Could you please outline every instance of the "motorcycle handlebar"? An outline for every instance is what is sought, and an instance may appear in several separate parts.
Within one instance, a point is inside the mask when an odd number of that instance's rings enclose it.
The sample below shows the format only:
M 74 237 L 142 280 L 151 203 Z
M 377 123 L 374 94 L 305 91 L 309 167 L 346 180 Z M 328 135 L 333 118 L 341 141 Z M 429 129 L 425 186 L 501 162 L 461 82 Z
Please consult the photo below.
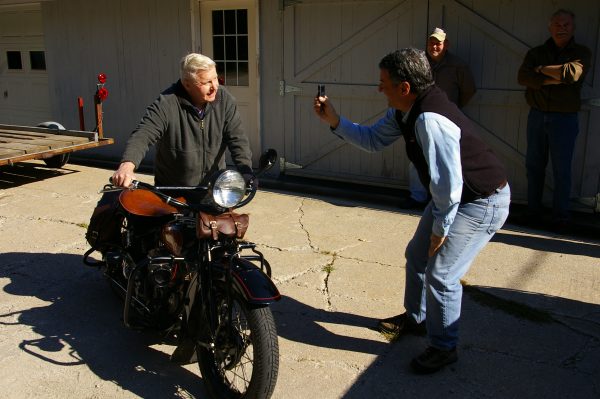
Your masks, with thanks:
M 131 185 L 127 188 L 132 189 L 144 188 L 154 193 L 162 198 L 167 204 L 180 208 L 190 208 L 189 204 L 178 200 L 168 195 L 161 192 L 162 191 L 159 190 L 163 188 L 153 186 L 153 185 L 136 180 L 132 180 Z M 109 177 L 110 184 L 113 184 L 113 180 L 112 177 Z M 175 189 L 178 187 L 171 187 L 171 189 Z M 189 189 L 188 187 L 185 188 Z
M 190 204 L 180 201 L 162 192 L 161 190 L 185 191 L 198 190 L 206 191 L 210 188 L 203 186 L 154 186 L 150 184 L 136 180 L 132 180 L 131 185 L 127 188 L 120 187 L 111 189 L 105 191 L 113 191 L 116 189 L 120 190 L 125 189 L 132 189 L 132 190 L 141 188 L 149 190 L 162 198 L 166 203 L 179 208 L 192 208 Z M 257 186 L 253 184 L 250 180 L 246 188 L 246 192 L 247 196 L 238 204 L 234 207 L 232 209 L 243 207 L 253 199 L 257 190 Z M 114 184 L 111 176 L 109 179 L 110 184 Z
M 190 208 L 192 205 L 180 201 L 162 192 L 163 190 L 172 191 L 191 191 L 195 190 L 208 191 L 210 187 L 204 186 L 156 186 L 136 180 L 132 180 L 130 186 L 126 188 L 122 187 L 114 187 L 110 190 L 120 189 L 132 189 L 132 190 L 140 188 L 146 189 L 161 197 L 166 203 L 179 208 Z M 258 187 L 256 175 L 254 176 L 246 182 L 246 197 L 232 209 L 243 207 L 253 199 L 257 191 Z M 267 165 L 262 167 L 258 174 L 264 170 L 269 169 L 273 162 L 267 162 Z M 114 186 L 112 175 L 109 179 L 110 184 Z

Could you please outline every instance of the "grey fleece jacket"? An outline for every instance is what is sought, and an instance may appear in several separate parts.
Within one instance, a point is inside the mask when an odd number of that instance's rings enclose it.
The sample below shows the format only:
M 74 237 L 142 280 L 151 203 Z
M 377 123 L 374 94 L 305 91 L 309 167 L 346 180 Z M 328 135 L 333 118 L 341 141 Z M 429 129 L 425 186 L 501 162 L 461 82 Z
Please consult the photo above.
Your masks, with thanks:
M 207 104 L 204 117 L 200 118 L 198 111 L 192 104 L 186 91 L 179 80 L 162 93 L 146 110 L 145 114 L 128 140 L 121 162 L 128 161 L 133 162 L 137 168 L 151 145 L 156 145 L 155 168 L 155 185 L 192 186 L 204 184 L 208 173 L 225 167 L 225 155 L 216 160 L 221 146 L 227 146 L 234 162 L 241 173 L 252 173 L 251 151 L 248 139 L 242 127 L 242 123 L 234 97 L 224 87 L 220 87 L 215 101 Z

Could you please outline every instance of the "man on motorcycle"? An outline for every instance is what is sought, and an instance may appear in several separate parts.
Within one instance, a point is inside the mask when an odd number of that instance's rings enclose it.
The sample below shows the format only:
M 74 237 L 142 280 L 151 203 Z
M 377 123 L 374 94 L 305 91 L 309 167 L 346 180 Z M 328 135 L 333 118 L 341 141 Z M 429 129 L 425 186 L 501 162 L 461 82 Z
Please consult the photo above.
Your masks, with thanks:
M 227 147 L 237 168 L 248 181 L 252 176 L 250 143 L 242 127 L 242 123 L 234 98 L 225 88 L 220 88 L 215 62 L 208 57 L 195 53 L 191 53 L 181 59 L 180 79 L 161 94 L 147 109 L 138 125 L 129 138 L 120 164 L 113 176 L 113 184 L 127 188 L 135 177 L 134 172 L 139 166 L 150 146 L 156 145 L 155 166 L 155 185 L 184 186 L 193 186 L 204 184 L 204 180 L 211 172 L 225 168 L 224 151 Z
M 428 335 L 429 346 L 423 353 L 412 360 L 411 365 L 415 372 L 422 373 L 434 372 L 457 360 L 458 327 L 461 309 L 462 289 L 460 279 L 467 271 L 476 256 L 506 220 L 509 210 L 510 192 L 504 167 L 491 150 L 478 136 L 471 122 L 434 83 L 429 63 L 423 51 L 407 48 L 389 54 L 381 60 L 379 90 L 387 97 L 390 108 L 384 117 L 371 126 L 361 126 L 339 116 L 327 96 L 315 97 L 314 109 L 318 116 L 329 125 L 333 133 L 362 149 L 376 151 L 390 145 L 401 136 L 405 138 L 407 155 L 414 165 L 424 186 L 429 187 L 432 197 L 406 250 L 405 313 L 379 321 L 378 327 L 382 331 L 398 335 L 405 334 Z

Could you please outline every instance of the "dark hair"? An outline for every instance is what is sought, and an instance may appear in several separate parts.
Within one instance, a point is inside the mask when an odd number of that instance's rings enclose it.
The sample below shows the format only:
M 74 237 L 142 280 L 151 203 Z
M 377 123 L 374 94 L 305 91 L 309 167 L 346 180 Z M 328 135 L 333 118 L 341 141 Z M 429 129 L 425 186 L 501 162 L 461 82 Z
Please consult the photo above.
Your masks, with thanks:
M 393 83 L 398 84 L 404 81 L 409 83 L 411 92 L 417 95 L 434 84 L 433 77 L 430 66 L 424 51 L 413 48 L 404 48 L 388 54 L 379 62 L 379 68 L 387 70 Z

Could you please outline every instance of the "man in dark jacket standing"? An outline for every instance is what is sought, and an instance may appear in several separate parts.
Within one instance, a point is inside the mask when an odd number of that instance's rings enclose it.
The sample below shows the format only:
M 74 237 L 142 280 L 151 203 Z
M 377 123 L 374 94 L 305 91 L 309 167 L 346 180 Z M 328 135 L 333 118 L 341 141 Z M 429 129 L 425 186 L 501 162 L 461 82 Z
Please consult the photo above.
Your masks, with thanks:
M 510 192 L 504 167 L 488 146 L 478 136 L 471 122 L 434 82 L 428 60 L 423 51 L 407 48 L 389 54 L 381 60 L 379 89 L 388 99 L 389 109 L 384 117 L 371 126 L 361 126 L 339 116 L 327 96 L 315 98 L 314 109 L 317 115 L 330 126 L 334 134 L 364 150 L 377 151 L 391 144 L 401 136 L 405 138 L 407 155 L 414 164 L 424 186 L 429 187 L 432 197 L 425 209 L 412 239 L 406 249 L 405 313 L 380 321 L 378 326 L 381 331 L 397 334 L 428 334 L 429 346 L 423 353 L 412 360 L 411 365 L 416 372 L 423 373 L 433 372 L 457 360 L 457 346 L 462 294 L 461 278 L 468 270 L 475 257 L 504 223 L 508 215 L 510 200 Z
M 571 186 L 571 167 L 576 137 L 579 131 L 578 118 L 581 103 L 580 94 L 585 75 L 590 66 L 591 56 L 590 50 L 584 46 L 576 44 L 573 37 L 575 28 L 574 15 L 571 11 L 559 9 L 550 17 L 549 30 L 551 37 L 542 45 L 528 51 L 518 73 L 518 82 L 526 87 L 526 99 L 531 108 L 528 116 L 526 164 L 528 183 L 528 205 L 531 221 L 539 222 L 542 215 L 542 200 L 544 188 L 545 174 L 549 154 L 551 159 L 554 179 L 553 216 L 554 227 L 561 229 L 568 227 L 570 218 L 569 209 Z
M 468 65 L 461 59 L 449 51 L 450 43 L 444 30 L 440 28 L 436 27 L 430 34 L 427 40 L 426 47 L 426 54 L 431 66 L 435 83 L 446 93 L 450 101 L 456 104 L 461 109 L 466 106 L 473 97 L 476 92 L 476 88 L 474 78 Z
M 426 47 L 426 55 L 431 67 L 435 84 L 443 90 L 451 101 L 457 105 L 461 109 L 466 106 L 473 97 L 476 92 L 475 82 L 471 71 L 468 65 L 462 60 L 449 51 L 450 43 L 444 30 L 436 26 L 427 38 Z M 424 208 L 429 200 L 429 195 L 427 190 L 420 182 L 412 161 L 409 165 L 409 187 L 410 195 L 401 200 L 399 204 L 401 208 Z
M 159 185 L 180 186 L 193 186 L 202 184 L 209 173 L 225 167 L 224 149 L 229 149 L 233 160 L 240 172 L 248 179 L 252 176 L 251 152 L 248 138 L 244 132 L 241 119 L 234 99 L 225 88 L 220 89 L 215 61 L 201 54 L 191 53 L 181 59 L 180 80 L 162 93 L 147 109 L 139 124 L 130 136 L 119 167 L 112 177 L 115 185 L 127 187 L 135 177 L 134 172 L 139 166 L 150 146 L 156 145 L 155 170 L 155 183 Z

